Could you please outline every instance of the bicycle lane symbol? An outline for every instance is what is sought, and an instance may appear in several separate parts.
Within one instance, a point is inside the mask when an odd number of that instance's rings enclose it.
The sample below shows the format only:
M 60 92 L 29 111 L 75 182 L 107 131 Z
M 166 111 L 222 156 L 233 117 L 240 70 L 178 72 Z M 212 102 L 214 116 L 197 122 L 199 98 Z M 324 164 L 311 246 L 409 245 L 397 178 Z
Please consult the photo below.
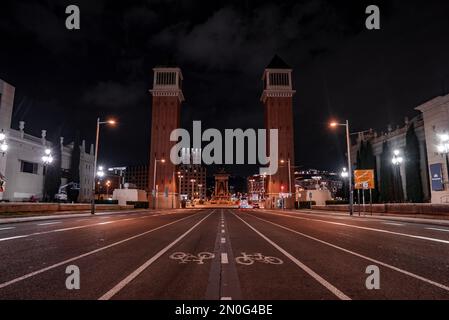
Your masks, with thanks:
M 241 256 L 235 258 L 236 263 L 243 265 L 251 265 L 255 263 L 253 262 L 257 262 L 265 264 L 269 264 L 278 265 L 283 264 L 282 260 L 276 257 L 270 256 L 265 256 L 260 253 L 247 254 L 246 252 L 241 252 Z
M 204 264 L 204 260 L 207 260 L 212 259 L 216 256 L 212 253 L 208 252 L 201 252 L 196 255 L 188 253 L 182 252 L 173 252 L 169 257 L 169 258 L 174 260 L 178 260 L 180 264 L 186 264 L 190 262 L 195 262 L 198 264 Z

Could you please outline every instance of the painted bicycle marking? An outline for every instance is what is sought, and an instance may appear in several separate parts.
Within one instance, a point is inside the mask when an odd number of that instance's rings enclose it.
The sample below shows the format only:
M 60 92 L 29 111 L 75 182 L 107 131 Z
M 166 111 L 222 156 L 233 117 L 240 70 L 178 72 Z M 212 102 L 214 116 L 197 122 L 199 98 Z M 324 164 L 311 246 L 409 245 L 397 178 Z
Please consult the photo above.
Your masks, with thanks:
M 241 251 L 241 256 L 235 258 L 235 260 L 238 264 L 247 265 L 251 265 L 255 262 L 258 262 L 266 264 L 272 264 L 277 265 L 284 264 L 282 260 L 276 257 L 270 256 L 265 256 L 260 253 L 246 254 L 248 253 L 242 252 Z
M 204 264 L 204 260 L 207 260 L 212 259 L 216 256 L 212 253 L 208 252 L 201 252 L 196 255 L 188 253 L 182 252 L 175 252 L 170 255 L 170 259 L 177 260 L 178 260 L 180 264 L 185 264 L 189 262 L 197 262 L 197 264 Z

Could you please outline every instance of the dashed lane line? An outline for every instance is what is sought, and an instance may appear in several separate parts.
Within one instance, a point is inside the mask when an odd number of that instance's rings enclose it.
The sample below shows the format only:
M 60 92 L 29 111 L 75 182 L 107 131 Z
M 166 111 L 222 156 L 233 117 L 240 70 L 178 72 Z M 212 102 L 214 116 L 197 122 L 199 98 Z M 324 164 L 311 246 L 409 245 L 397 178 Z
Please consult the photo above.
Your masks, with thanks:
M 62 223 L 61 221 L 51 221 L 53 222 L 50 222 L 40 223 L 36 225 L 41 226 L 52 225 Z
M 449 229 L 436 228 L 428 227 L 429 228 L 425 228 L 429 230 L 441 231 L 445 232 L 449 232 Z
M 229 262 L 227 253 L 221 253 L 221 263 L 224 264 L 228 264 Z
M 4 228 L 0 228 L 0 232 L 2 230 L 8 230 L 16 228 L 14 227 L 2 227 Z

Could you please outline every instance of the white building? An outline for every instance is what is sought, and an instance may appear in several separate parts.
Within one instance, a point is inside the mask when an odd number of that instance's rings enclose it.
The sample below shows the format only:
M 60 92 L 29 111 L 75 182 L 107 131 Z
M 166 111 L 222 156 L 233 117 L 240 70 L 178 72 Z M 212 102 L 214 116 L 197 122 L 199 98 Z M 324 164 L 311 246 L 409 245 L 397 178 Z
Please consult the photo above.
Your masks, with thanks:
M 449 182 L 447 153 L 449 152 L 449 94 L 437 97 L 415 108 L 417 110 L 421 111 L 424 121 L 424 126 L 425 138 L 427 146 L 427 157 L 430 180 L 431 192 L 431 203 L 445 203 L 449 202 Z
M 26 201 L 33 197 L 38 199 L 42 199 L 44 182 L 44 165 L 42 161 L 42 157 L 47 149 L 61 148 L 61 164 L 62 174 L 61 185 L 65 185 L 69 174 L 73 143 L 63 146 L 63 137 L 61 137 L 59 145 L 55 146 L 46 139 L 47 131 L 42 129 L 41 137 L 36 137 L 29 134 L 25 133 L 25 122 L 20 121 L 19 126 L 19 130 L 12 129 L 11 124 L 14 96 L 14 87 L 1 80 L 0 81 L 0 129 L 5 135 L 8 148 L 4 154 L 0 153 L 0 176 L 4 180 L 3 193 L 0 189 L 0 200 L 19 201 Z M 80 164 L 79 168 L 80 182 L 79 201 L 89 201 L 92 196 L 92 190 L 94 170 L 93 169 L 94 158 L 93 146 L 90 147 L 90 152 L 86 152 L 85 142 L 83 141 L 80 147 Z

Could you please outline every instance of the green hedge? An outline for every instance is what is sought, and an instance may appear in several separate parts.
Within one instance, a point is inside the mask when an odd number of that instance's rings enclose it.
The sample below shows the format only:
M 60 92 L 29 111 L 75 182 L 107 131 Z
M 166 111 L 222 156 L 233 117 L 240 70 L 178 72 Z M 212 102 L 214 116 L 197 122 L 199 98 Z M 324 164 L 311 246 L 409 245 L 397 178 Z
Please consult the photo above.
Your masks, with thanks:
M 149 207 L 149 202 L 147 201 L 127 201 L 126 204 L 129 205 L 134 205 L 134 208 L 137 209 L 148 209 Z
M 298 202 L 295 202 L 295 205 L 296 209 L 310 209 L 311 207 L 311 205 L 316 205 L 316 202 L 314 201 L 302 201 Z
M 348 201 L 344 200 L 326 200 L 325 203 L 327 205 L 333 205 L 348 204 Z

